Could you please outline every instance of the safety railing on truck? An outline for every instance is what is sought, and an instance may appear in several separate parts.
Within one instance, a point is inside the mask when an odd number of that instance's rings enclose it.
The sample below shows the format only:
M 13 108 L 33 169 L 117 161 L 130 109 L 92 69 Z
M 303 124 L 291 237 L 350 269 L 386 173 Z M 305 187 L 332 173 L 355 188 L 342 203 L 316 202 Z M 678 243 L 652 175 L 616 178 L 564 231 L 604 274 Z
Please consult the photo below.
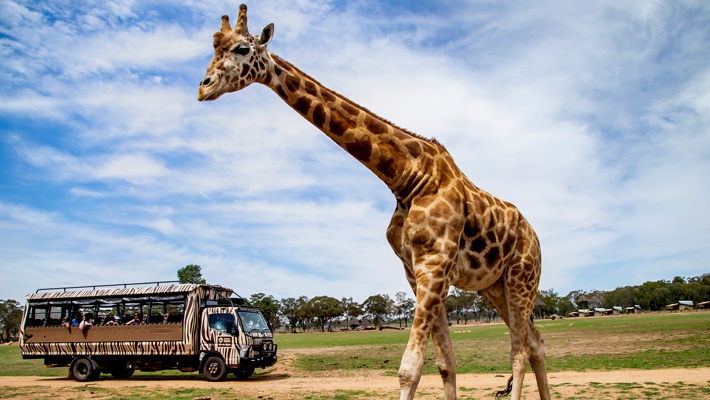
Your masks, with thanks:
M 60 291 L 66 292 L 69 289 L 88 289 L 97 290 L 97 288 L 117 288 L 121 287 L 126 288 L 130 286 L 159 286 L 162 284 L 181 284 L 181 281 L 154 281 L 152 282 L 126 283 L 111 284 L 95 285 L 77 286 L 65 287 L 47 288 L 43 288 L 37 289 L 35 293 L 45 292 Z

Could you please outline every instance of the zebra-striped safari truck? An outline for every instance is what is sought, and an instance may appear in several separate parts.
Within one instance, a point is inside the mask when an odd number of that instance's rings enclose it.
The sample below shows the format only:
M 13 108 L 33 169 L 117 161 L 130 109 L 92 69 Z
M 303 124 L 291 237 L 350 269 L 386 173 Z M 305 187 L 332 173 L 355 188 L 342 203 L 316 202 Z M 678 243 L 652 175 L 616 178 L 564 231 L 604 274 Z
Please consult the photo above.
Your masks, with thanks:
M 173 368 L 184 372 L 199 371 L 209 381 L 223 380 L 230 371 L 240 380 L 251 376 L 257 367 L 265 368 L 277 362 L 277 346 L 273 341 L 273 334 L 258 307 L 248 305 L 230 289 L 216 285 L 170 284 L 166 282 L 153 282 L 150 287 L 146 283 L 43 289 L 26 296 L 27 303 L 20 331 L 20 347 L 24 359 L 43 358 L 46 367 L 68 366 L 71 375 L 80 382 L 94 380 L 102 373 L 109 373 L 116 378 L 129 378 L 135 370 L 150 371 Z

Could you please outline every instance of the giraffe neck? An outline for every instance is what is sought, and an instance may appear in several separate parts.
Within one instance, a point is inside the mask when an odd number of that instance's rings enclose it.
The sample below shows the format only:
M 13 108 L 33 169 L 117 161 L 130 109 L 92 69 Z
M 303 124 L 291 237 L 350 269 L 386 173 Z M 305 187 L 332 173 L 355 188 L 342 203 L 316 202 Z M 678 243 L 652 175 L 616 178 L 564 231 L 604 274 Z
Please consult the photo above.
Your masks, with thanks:
M 434 140 L 428 140 L 399 128 L 324 86 L 289 63 L 269 52 L 273 61 L 271 69 L 262 83 L 274 90 L 286 103 L 374 173 L 392 190 L 398 200 L 406 200 L 428 183 L 433 175 L 433 163 L 422 161 L 420 156 L 425 153 L 434 154 L 444 149 Z

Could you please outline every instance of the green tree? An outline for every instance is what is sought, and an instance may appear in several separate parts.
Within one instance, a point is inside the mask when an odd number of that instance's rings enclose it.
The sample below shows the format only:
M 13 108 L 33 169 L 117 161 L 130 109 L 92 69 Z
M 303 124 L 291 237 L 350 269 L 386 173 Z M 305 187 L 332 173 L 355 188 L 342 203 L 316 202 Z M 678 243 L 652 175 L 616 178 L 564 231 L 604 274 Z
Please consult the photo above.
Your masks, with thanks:
M 280 315 L 284 316 L 287 320 L 291 331 L 295 331 L 300 321 L 300 310 L 303 305 L 308 299 L 303 296 L 299 298 L 286 298 L 281 300 Z
M 384 319 L 387 316 L 391 301 L 387 295 L 378 295 L 369 296 L 363 303 L 363 307 L 366 312 L 372 317 L 372 321 L 375 326 L 380 327 L 383 325 Z
M 611 308 L 617 306 L 624 308 L 633 306 L 637 304 L 636 299 L 634 295 L 634 287 L 630 286 L 624 287 L 617 287 L 616 289 L 604 293 L 604 302 L 603 304 L 605 308 Z
M 298 300 L 300 305 L 297 314 L 300 321 L 302 330 L 310 329 L 314 316 L 312 308 L 310 306 L 310 302 L 307 296 L 300 296 Z
M 257 306 L 260 308 L 266 320 L 275 328 L 280 326 L 280 322 L 278 318 L 280 307 L 280 303 L 273 296 L 262 293 L 259 293 L 251 295 L 249 300 L 250 304 Z
M 469 313 L 473 311 L 475 302 L 478 295 L 474 292 L 464 290 L 457 288 L 452 288 L 445 303 L 446 312 L 448 316 L 455 313 L 457 322 L 459 324 L 462 318 L 466 324 L 469 317 Z
M 459 300 L 457 294 L 453 291 L 452 287 L 452 291 L 447 295 L 444 306 L 444 311 L 447 317 L 447 321 L 451 319 L 452 314 L 456 314 L 457 323 L 459 323 L 459 314 L 460 316 L 459 309 L 460 311 Z
M 343 297 L 340 302 L 341 306 L 343 309 L 345 318 L 348 323 L 352 319 L 356 319 L 364 313 L 364 311 L 359 303 L 355 302 L 352 297 L 347 298 Z
M 571 300 L 567 297 L 560 297 L 558 300 L 557 310 L 558 314 L 562 316 L 566 316 L 570 313 L 574 312 L 576 309 L 574 305 Z
M 201 273 L 201 266 L 191 264 L 181 268 L 177 272 L 178 280 L 183 284 L 187 283 L 192 284 L 207 284 Z
M 344 311 L 340 301 L 332 297 L 326 296 L 317 296 L 309 301 L 309 305 L 314 317 L 320 321 L 321 330 L 324 331 L 326 326 L 331 319 L 343 316 Z
M 464 324 L 466 324 L 474 307 L 475 302 L 479 296 L 475 291 L 469 291 L 461 290 L 458 295 L 459 299 L 460 306 L 463 314 Z
M 477 297 L 474 303 L 474 307 L 477 311 L 478 317 L 481 320 L 486 317 L 487 322 L 491 322 L 496 317 L 497 313 L 494 307 L 491 306 L 488 302 L 483 296 L 477 296 Z
M 560 300 L 559 295 L 552 289 L 538 291 L 537 298 L 544 302 L 545 305 L 542 311 L 543 317 L 549 316 L 555 314 L 560 314 L 558 309 L 558 305 Z
M 414 300 L 408 296 L 405 292 L 397 292 L 395 295 L 395 303 L 394 310 L 397 317 L 399 321 L 399 326 L 402 327 L 402 319 L 404 319 L 404 326 L 407 327 L 407 322 L 408 318 L 413 314 L 414 308 L 416 304 Z
M 4 301 L 0 301 L 0 332 L 4 333 L 4 339 L 9 340 L 18 334 L 23 312 L 23 309 L 20 304 L 20 303 L 15 300 L 9 299 Z M 0 337 L 0 341 L 2 341 L 3 337 Z

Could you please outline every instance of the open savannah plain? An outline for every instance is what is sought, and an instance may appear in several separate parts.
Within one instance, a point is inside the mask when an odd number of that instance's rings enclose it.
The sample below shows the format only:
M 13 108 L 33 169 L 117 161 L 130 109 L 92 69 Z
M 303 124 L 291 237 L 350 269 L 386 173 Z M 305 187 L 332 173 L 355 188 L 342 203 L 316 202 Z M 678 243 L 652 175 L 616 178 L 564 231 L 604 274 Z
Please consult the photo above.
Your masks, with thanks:
M 41 360 L 22 360 L 17 346 L 0 346 L 0 398 L 75 398 L 116 399 L 120 398 L 171 399 L 396 399 L 399 395 L 396 373 L 410 331 L 399 330 L 282 334 L 275 336 L 279 347 L 279 362 L 246 381 L 231 378 L 219 383 L 206 382 L 198 373 L 181 373 L 176 371 L 138 372 L 130 379 L 118 380 L 106 375 L 94 382 L 80 383 L 66 377 L 67 368 L 44 369 Z M 683 313 L 658 313 L 535 321 L 545 338 L 548 370 L 553 397 L 561 399 L 710 399 L 710 311 L 696 311 Z M 461 399 L 493 398 L 493 392 L 504 387 L 509 375 L 509 331 L 503 323 L 473 324 L 451 326 L 451 336 L 458 363 L 458 394 Z M 437 399 L 442 397 L 442 386 L 435 367 L 433 351 L 430 347 L 425 365 L 425 373 L 415 399 Z M 533 374 L 528 371 L 523 394 L 526 399 L 538 398 Z

